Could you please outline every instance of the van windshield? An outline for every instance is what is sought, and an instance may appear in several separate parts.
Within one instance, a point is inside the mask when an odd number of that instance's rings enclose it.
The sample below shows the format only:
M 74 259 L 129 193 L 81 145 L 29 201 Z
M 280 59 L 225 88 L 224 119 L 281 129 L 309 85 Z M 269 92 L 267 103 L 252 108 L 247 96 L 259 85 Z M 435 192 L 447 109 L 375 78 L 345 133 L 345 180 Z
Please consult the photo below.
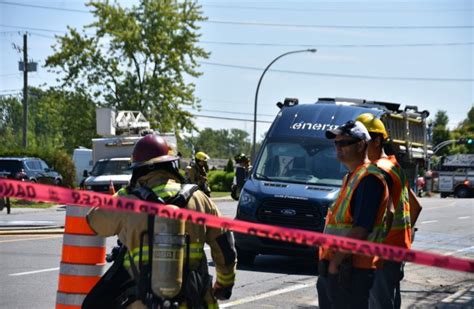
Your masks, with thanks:
M 116 160 L 112 161 L 106 160 L 104 161 L 99 161 L 94 165 L 93 169 L 90 174 L 93 176 L 108 175 L 131 175 L 132 171 L 129 167 L 129 162 L 128 160 L 120 161 Z
M 309 139 L 302 141 L 268 142 L 264 147 L 262 155 L 255 170 L 257 178 L 276 181 L 311 184 L 328 185 L 341 186 L 343 177 L 347 171 L 346 167 L 337 160 L 335 148 L 333 144 L 325 140 L 315 139 Z

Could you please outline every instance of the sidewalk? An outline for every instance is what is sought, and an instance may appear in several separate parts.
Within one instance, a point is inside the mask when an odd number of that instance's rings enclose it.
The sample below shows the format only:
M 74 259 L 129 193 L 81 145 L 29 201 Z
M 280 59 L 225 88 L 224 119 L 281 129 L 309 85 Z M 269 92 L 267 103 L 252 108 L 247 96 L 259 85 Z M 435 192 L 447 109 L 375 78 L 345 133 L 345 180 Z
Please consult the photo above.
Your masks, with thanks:
M 0 235 L 27 234 L 41 234 L 62 233 L 63 229 L 65 214 L 65 205 L 56 205 L 48 208 L 12 208 L 10 214 L 7 214 L 6 209 L 0 213 Z

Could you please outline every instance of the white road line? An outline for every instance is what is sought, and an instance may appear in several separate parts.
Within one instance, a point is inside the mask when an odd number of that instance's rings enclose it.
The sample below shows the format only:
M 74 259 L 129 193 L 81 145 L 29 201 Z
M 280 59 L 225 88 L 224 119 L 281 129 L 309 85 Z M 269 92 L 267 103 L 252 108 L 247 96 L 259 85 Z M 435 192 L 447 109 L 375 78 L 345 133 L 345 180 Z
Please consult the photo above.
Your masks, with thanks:
M 438 220 L 430 220 L 428 221 L 422 221 L 421 224 L 425 224 L 434 223 L 438 222 Z
M 265 298 L 271 297 L 277 295 L 290 292 L 301 289 L 316 285 L 315 284 L 315 280 L 313 279 L 304 283 L 298 284 L 281 289 L 275 290 L 258 295 L 254 296 L 247 297 L 230 302 L 222 304 L 219 304 L 219 307 L 222 308 L 230 307 L 240 305 L 258 300 Z
M 470 246 L 472 247 L 468 247 L 457 250 L 452 252 L 446 253 L 443 255 L 450 256 L 448 255 L 453 255 L 457 253 L 460 253 L 465 251 L 469 251 L 474 249 L 474 246 Z
M 33 274 L 45 272 L 54 271 L 59 270 L 59 267 L 55 267 L 57 268 L 53 268 L 38 270 L 34 271 L 24 272 L 19 273 L 9 274 L 9 276 L 19 276 Z
M 463 220 L 464 219 L 468 219 L 472 217 L 469 216 L 466 216 L 462 217 L 458 217 L 458 219 Z
M 457 299 L 462 295 L 468 291 L 470 289 L 468 288 L 464 288 L 457 291 L 457 292 L 441 300 L 442 303 L 451 303 Z
M 456 203 L 457 202 L 452 202 L 450 203 L 449 204 L 449 205 L 434 207 L 427 208 L 425 207 L 424 206 L 423 211 L 434 210 L 445 208 L 452 208 Z

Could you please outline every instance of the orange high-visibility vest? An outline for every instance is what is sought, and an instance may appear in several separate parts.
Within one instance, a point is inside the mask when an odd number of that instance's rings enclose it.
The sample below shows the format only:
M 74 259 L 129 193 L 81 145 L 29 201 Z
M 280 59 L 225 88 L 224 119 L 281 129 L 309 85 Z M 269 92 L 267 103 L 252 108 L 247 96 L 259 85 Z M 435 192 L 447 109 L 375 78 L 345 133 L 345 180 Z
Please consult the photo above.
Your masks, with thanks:
M 384 243 L 406 248 L 411 248 L 412 230 L 410 220 L 409 188 L 409 186 L 406 175 L 401 168 L 394 155 L 387 158 L 382 158 L 375 162 L 378 167 L 389 174 L 392 180 L 393 184 L 389 190 L 395 209 L 392 226 L 384 242 Z
M 343 184 L 339 193 L 337 200 L 329 210 L 326 219 L 326 223 L 324 233 L 341 236 L 347 236 L 349 232 L 353 227 L 353 219 L 350 210 L 350 204 L 352 196 L 362 179 L 370 175 L 376 176 L 383 184 L 385 188 L 377 213 L 376 218 L 372 232 L 368 235 L 367 240 L 373 242 L 382 243 L 385 239 L 387 231 L 386 230 L 385 218 L 389 199 L 389 192 L 383 175 L 379 169 L 373 163 L 365 163 L 356 168 L 348 178 L 348 174 L 344 178 Z M 352 255 L 353 266 L 357 268 L 371 269 L 377 267 L 378 257 L 372 257 L 356 254 Z M 320 259 L 331 260 L 334 254 L 334 249 L 320 247 L 319 252 Z

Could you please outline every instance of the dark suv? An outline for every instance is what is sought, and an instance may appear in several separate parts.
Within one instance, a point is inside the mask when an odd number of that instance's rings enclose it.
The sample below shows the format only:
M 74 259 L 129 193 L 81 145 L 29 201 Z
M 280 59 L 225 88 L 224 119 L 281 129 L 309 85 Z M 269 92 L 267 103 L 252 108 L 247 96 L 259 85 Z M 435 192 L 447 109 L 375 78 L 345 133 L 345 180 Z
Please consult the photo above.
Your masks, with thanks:
M 26 157 L 2 157 L 0 160 L 0 177 L 4 177 L 12 179 L 19 180 L 49 184 L 61 185 L 63 180 L 62 176 L 57 172 L 49 167 L 44 161 L 38 158 Z

